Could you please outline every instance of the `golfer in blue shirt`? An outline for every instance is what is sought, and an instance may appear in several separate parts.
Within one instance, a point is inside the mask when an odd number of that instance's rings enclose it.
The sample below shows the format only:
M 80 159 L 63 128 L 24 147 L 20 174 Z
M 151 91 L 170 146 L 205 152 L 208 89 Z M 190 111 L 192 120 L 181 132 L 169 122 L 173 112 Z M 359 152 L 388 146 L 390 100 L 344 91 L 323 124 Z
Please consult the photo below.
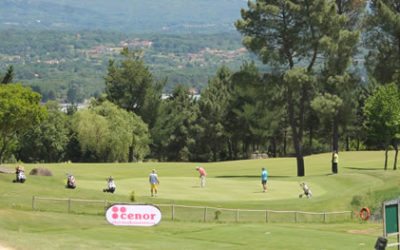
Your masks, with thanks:
M 262 168 L 261 178 L 261 182 L 263 187 L 263 192 L 266 192 L 267 188 L 268 172 L 265 168 Z

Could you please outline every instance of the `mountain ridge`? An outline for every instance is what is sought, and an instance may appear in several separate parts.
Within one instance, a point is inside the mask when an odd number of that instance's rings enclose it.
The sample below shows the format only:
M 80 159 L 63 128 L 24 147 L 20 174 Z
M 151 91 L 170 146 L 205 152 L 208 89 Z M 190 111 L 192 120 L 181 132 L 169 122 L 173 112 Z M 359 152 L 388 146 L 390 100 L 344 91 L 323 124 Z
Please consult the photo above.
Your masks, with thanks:
M 246 7 L 246 1 L 242 0 L 170 0 L 166 1 L 156 0 L 146 2 L 137 0 L 120 0 L 116 1 L 102 0 L 61 0 L 56 2 L 48 0 L 2 0 L 0 4 L 0 29 L 17 28 L 71 30 L 99 29 L 121 31 L 132 33 L 141 33 L 156 32 L 165 33 L 218 32 L 235 30 L 233 23 L 240 17 L 240 9 Z

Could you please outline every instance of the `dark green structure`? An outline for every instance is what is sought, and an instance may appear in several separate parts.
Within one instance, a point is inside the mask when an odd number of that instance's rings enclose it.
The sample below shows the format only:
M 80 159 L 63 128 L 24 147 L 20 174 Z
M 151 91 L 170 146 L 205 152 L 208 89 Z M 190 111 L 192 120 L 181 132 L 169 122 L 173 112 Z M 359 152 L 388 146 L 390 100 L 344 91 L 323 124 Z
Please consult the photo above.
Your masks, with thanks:
M 389 245 L 394 246 L 398 245 L 398 249 L 400 249 L 400 237 L 399 233 L 400 223 L 399 225 L 400 219 L 400 199 L 395 199 L 397 200 L 392 200 L 384 202 L 383 205 L 383 213 L 384 233 L 384 237 L 393 236 L 397 236 L 397 245 L 396 243 L 392 244 Z

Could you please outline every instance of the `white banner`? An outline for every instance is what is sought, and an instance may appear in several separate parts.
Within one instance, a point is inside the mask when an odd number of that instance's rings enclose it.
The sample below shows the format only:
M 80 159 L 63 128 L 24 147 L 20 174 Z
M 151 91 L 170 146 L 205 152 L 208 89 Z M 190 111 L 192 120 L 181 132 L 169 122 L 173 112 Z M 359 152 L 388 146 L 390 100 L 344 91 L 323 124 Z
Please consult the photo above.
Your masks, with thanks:
M 157 224 L 161 221 L 161 211 L 156 207 L 152 205 L 139 205 L 119 204 L 115 204 L 107 209 L 106 214 L 106 218 L 108 222 L 116 226 L 153 226 Z

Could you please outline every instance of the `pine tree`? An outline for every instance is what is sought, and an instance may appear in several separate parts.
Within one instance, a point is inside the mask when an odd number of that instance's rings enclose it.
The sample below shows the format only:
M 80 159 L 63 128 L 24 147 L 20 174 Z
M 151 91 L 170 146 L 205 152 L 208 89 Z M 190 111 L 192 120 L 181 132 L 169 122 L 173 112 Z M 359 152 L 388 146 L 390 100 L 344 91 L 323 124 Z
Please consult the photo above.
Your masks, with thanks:
M 12 82 L 14 77 L 14 69 L 12 65 L 7 69 L 7 71 L 5 75 L 2 79 L 1 82 L 3 84 L 7 84 Z
M 370 50 L 366 58 L 366 65 L 369 72 L 379 83 L 384 84 L 394 82 L 400 85 L 400 2 L 395 0 L 372 0 L 370 6 L 371 11 L 366 20 L 366 43 Z
M 195 143 L 195 141 L 193 137 L 195 126 L 194 124 L 197 118 L 198 111 L 195 99 L 190 95 L 187 88 L 179 85 L 174 88 L 172 95 L 162 103 L 156 123 L 152 130 L 153 140 L 153 148 L 154 152 L 160 160 L 177 161 L 188 161 L 192 159 L 192 152 L 191 150 Z
M 319 41 L 324 50 L 323 54 L 325 58 L 323 71 L 319 81 L 323 83 L 318 86 L 321 94 L 318 95 L 313 103 L 313 107 L 321 116 L 328 120 L 331 125 L 332 134 L 332 151 L 339 152 L 339 125 L 345 126 L 349 121 L 353 112 L 353 107 L 355 107 L 354 98 L 357 82 L 349 71 L 349 67 L 353 56 L 357 52 L 356 49 L 359 42 L 359 31 L 357 28 L 357 22 L 363 6 L 363 1 L 355 0 L 336 0 L 337 22 L 330 29 L 330 36 L 326 36 Z M 332 164 L 332 172 L 337 174 L 337 168 L 334 169 Z
M 226 130 L 226 122 L 228 119 L 228 107 L 231 96 L 230 87 L 231 89 L 231 73 L 229 69 L 223 66 L 217 71 L 216 76 L 209 80 L 207 88 L 201 93 L 201 97 L 198 102 L 199 113 L 196 124 L 196 146 L 194 150 L 196 155 L 196 161 L 216 161 L 226 159 L 228 158 L 227 147 L 229 136 Z
M 242 19 L 236 22 L 236 28 L 244 35 L 243 44 L 251 51 L 257 54 L 263 63 L 271 66 L 271 72 L 280 79 L 277 83 L 283 91 L 283 97 L 286 102 L 288 121 L 290 125 L 297 163 L 297 176 L 305 176 L 305 171 L 303 152 L 303 138 L 305 126 L 306 115 L 310 107 L 310 103 L 315 93 L 315 83 L 314 68 L 317 63 L 318 55 L 322 54 L 324 48 L 321 44 L 321 39 L 332 36 L 332 30 L 339 26 L 339 17 L 336 11 L 336 6 L 332 1 L 318 0 L 291 1 L 287 0 L 258 0 L 254 2 L 249 0 L 249 9 L 241 11 Z
M 122 52 L 124 59 L 119 64 L 112 60 L 109 63 L 107 76 L 105 78 L 107 99 L 121 107 L 138 115 L 142 118 L 144 122 L 148 124 L 150 128 L 154 125 L 157 114 L 158 107 L 161 100 L 161 93 L 163 84 L 156 82 L 153 78 L 153 76 L 141 58 L 140 53 L 129 51 L 126 47 Z

